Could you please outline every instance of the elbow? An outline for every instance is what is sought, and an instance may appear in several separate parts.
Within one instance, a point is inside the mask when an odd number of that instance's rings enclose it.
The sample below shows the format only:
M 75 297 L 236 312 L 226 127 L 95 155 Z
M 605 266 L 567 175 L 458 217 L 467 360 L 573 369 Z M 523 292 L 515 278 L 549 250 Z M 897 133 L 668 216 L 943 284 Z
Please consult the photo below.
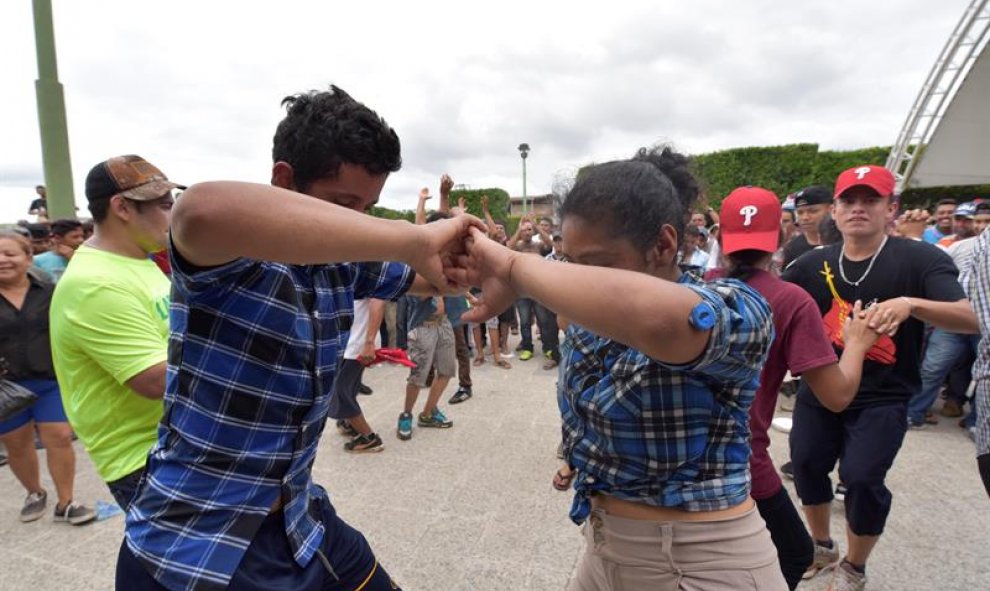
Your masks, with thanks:
M 216 198 L 215 183 L 206 182 L 193 185 L 184 191 L 181 197 L 176 203 L 171 215 L 170 226 L 171 231 L 176 240 L 187 245 L 195 236 L 210 236 L 209 224 L 216 220 L 223 219 L 218 214 L 218 206 L 220 199 Z

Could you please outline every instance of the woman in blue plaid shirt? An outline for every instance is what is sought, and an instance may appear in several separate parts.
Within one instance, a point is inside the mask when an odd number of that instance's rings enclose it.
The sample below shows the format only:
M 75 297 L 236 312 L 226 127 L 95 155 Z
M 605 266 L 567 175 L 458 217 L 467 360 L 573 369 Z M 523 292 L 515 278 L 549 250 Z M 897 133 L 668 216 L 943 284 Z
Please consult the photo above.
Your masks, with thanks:
M 666 148 L 640 151 L 633 159 L 602 164 L 583 170 L 561 210 L 564 257 L 574 265 L 511 252 L 475 231 L 468 252 L 448 274 L 454 281 L 481 286 L 486 297 L 465 319 L 479 322 L 520 297 L 531 297 L 570 321 L 563 345 L 558 398 L 562 415 L 565 458 L 576 471 L 571 519 L 583 525 L 587 548 L 570 589 L 693 589 L 786 589 L 769 534 L 750 497 L 748 413 L 773 335 L 768 304 L 755 291 L 734 279 L 706 283 L 678 268 L 677 257 L 687 218 L 699 193 L 684 156 Z

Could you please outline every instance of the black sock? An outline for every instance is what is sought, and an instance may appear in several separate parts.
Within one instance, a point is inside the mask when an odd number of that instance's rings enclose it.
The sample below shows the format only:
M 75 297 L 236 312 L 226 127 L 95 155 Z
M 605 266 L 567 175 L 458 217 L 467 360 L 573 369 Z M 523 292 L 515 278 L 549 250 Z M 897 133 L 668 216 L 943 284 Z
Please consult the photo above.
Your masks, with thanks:
M 844 564 L 848 565 L 848 567 L 857 573 L 861 575 L 865 575 L 866 569 L 866 565 L 857 565 L 850 562 L 847 557 L 842 560 Z
M 834 543 L 832 539 L 829 539 L 825 541 L 814 540 L 816 544 L 830 549 L 834 548 Z

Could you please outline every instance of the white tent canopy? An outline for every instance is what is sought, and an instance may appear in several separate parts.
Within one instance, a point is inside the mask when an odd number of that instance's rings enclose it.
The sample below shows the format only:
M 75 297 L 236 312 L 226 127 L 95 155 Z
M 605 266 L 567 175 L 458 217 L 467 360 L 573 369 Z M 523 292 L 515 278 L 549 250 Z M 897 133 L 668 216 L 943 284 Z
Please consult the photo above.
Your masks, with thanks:
M 990 184 L 990 46 L 986 46 L 974 64 L 946 111 L 926 147 L 921 153 L 907 187 L 916 188 L 963 185 Z

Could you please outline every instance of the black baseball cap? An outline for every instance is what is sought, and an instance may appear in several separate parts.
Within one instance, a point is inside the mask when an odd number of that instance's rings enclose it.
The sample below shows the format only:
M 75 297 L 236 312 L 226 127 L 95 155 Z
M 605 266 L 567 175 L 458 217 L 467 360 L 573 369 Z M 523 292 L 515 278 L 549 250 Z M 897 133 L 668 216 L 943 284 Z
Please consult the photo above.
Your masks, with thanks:
M 804 206 L 824 204 L 831 204 L 833 201 L 832 191 L 826 187 L 822 186 L 810 186 L 798 192 L 794 196 L 794 204 L 795 208 Z

